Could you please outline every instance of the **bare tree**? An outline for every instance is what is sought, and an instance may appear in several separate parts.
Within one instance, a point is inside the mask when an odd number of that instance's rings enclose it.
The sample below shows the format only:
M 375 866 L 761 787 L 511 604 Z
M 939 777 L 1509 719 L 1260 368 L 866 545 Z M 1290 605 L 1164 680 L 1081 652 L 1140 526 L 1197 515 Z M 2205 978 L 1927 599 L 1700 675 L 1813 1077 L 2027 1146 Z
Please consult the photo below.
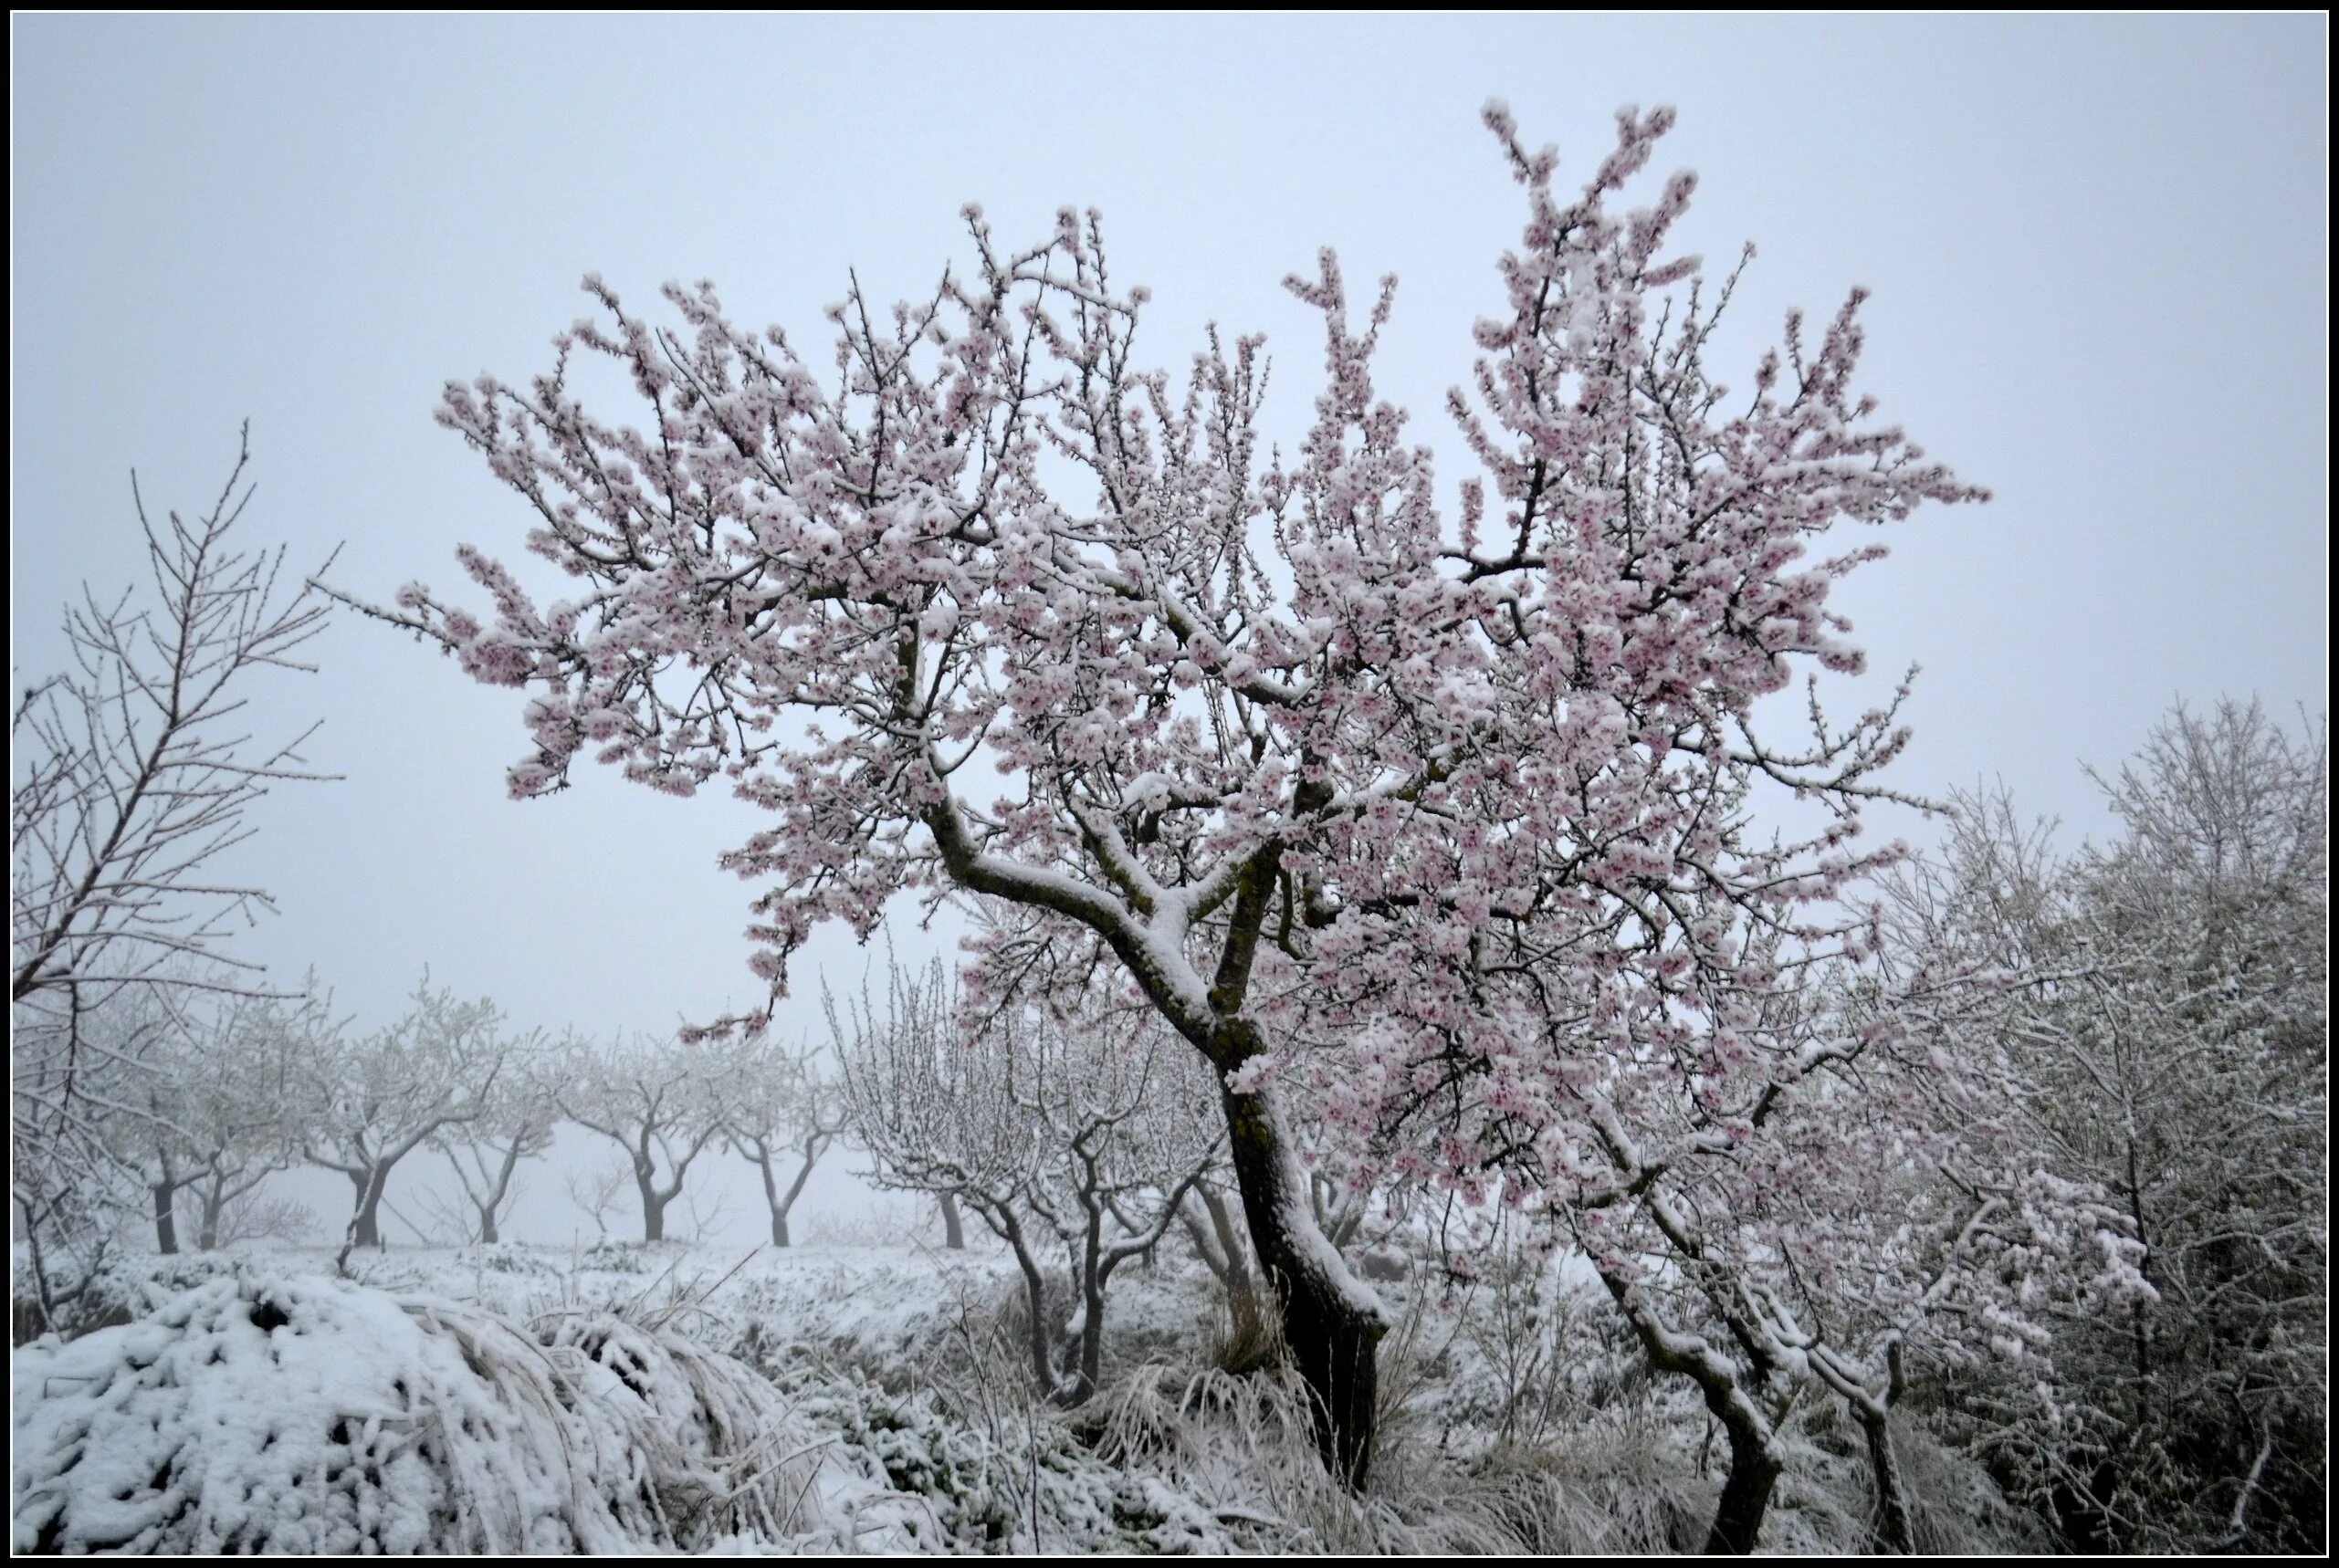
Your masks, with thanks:
M 1236 1213 L 1216 1182 L 1207 1177 L 1198 1181 L 1180 1207 L 1179 1216 L 1195 1252 L 1220 1284 L 1226 1296 L 1233 1338 L 1240 1343 L 1254 1336 L 1265 1320 L 1267 1304 L 1253 1260 Z
M 559 1103 L 567 1118 L 614 1142 L 625 1152 L 641 1205 L 645 1241 L 664 1240 L 667 1207 L 681 1192 L 690 1165 L 724 1132 L 729 1092 L 738 1082 L 724 1047 L 639 1038 L 598 1047 L 574 1042 L 565 1056 Z
M 217 1248 L 226 1210 L 252 1195 L 272 1175 L 294 1164 L 302 1133 L 295 1064 L 334 1034 L 330 998 L 314 993 L 298 999 L 227 995 L 197 1000 L 184 1014 L 173 1009 L 154 1071 L 148 1075 L 141 1145 L 142 1184 L 152 1197 L 158 1250 L 167 1255 L 179 1249 L 175 1211 L 185 1199 L 200 1249 Z
M 791 1245 L 789 1215 L 816 1166 L 846 1124 L 835 1085 L 823 1080 L 813 1051 L 783 1047 L 766 1031 L 743 1038 L 737 1048 L 736 1090 L 727 1109 L 723 1130 L 725 1144 L 758 1169 L 770 1211 L 771 1244 L 781 1249 Z M 793 1176 L 782 1182 L 784 1166 L 792 1159 Z
M 2023 1378 L 1967 1391 L 2013 1490 L 2041 1500 L 2072 1549 L 2086 1551 L 2318 1551 L 2325 1541 L 2328 1300 L 2328 752 L 2323 720 L 2289 731 L 2255 704 L 2224 700 L 2208 713 L 2172 710 L 2130 762 L 2097 778 L 2119 822 L 2110 842 L 2060 854 L 2047 825 L 2025 823 L 2004 793 L 1967 795 L 1946 854 L 1897 888 L 1905 945 L 2010 978 L 2000 1003 L 1967 1024 L 1964 1054 L 1999 1064 L 2019 1087 L 2020 1127 L 2059 1166 L 2112 1194 L 2142 1252 L 2152 1310 L 2067 1313 L 2057 1333 L 2071 1387 L 2059 1410 L 2036 1411 Z
M 501 1239 L 501 1227 L 527 1186 L 518 1174 L 520 1164 L 550 1151 L 554 1124 L 514 1116 L 491 1128 L 481 1128 L 475 1139 L 446 1140 L 437 1144 L 454 1171 L 467 1212 L 465 1230 L 480 1244 L 494 1244 Z
M 173 985 L 236 985 L 213 973 L 249 976 L 255 969 L 221 947 L 226 932 L 273 901 L 263 888 L 215 882 L 210 870 L 222 853 L 251 834 L 246 813 L 277 780 L 330 778 L 306 768 L 299 750 L 317 726 L 276 747 L 257 745 L 239 728 L 251 672 L 262 668 L 313 670 L 293 655 L 322 628 L 330 606 L 307 584 L 278 591 L 285 551 L 238 550 L 228 538 L 251 500 L 247 426 L 233 470 L 209 511 L 191 522 L 174 511 L 158 527 L 132 480 L 152 585 L 151 602 L 131 589 L 109 601 L 87 586 L 64 620 L 73 665 L 19 694 L 11 714 L 16 780 L 12 802 L 12 1004 L 66 989 L 106 988 L 160 977 L 169 966 Z
M 89 1303 L 140 1197 L 136 1166 L 120 1157 L 122 1148 L 136 1149 L 150 1125 L 142 1097 L 158 1075 L 154 1062 L 171 1024 L 172 992 L 142 988 L 137 994 L 115 994 L 100 1006 L 69 989 L 54 1017 L 13 1009 L 11 1202 L 33 1291 L 14 1323 L 17 1339 L 69 1327 Z
M 1040 1006 L 1003 1006 L 978 1028 L 961 1027 L 939 964 L 922 979 L 893 970 L 885 1015 L 867 998 L 831 1012 L 853 1131 L 876 1158 L 879 1185 L 955 1196 L 1009 1246 L 1024 1281 L 1029 1312 L 1028 1350 L 1034 1376 L 1058 1405 L 1076 1406 L 1093 1395 L 1100 1377 L 1106 1291 L 1119 1265 L 1150 1252 L 1175 1220 L 1187 1196 L 1221 1157 L 1221 1139 L 1209 1075 L 1143 1009 L 1092 1008 L 1071 1017 Z M 1050 1253 L 1065 1260 L 1076 1298 L 1060 1319 L 1046 1282 Z
M 323 627 L 330 606 L 307 585 L 282 582 L 285 550 L 244 549 L 234 532 L 250 503 L 248 425 L 233 468 L 208 511 L 191 520 L 174 511 L 155 521 L 132 475 L 132 498 L 145 543 L 146 581 L 110 594 L 87 584 L 65 611 L 66 667 L 16 685 L 11 706 L 12 1197 L 44 1279 L 59 1291 L 67 1257 L 100 1245 L 128 1185 L 116 1159 L 152 1089 L 146 1053 L 192 991 L 262 991 L 256 967 L 226 949 L 231 929 L 272 904 L 267 891 L 220 877 L 219 859 L 251 833 L 250 810 L 278 780 L 323 779 L 299 755 L 315 725 L 282 743 L 255 742 L 241 718 L 257 670 L 310 670 L 296 654 Z M 132 1028 L 110 1004 L 138 990 L 168 994 Z
M 297 1244 L 313 1239 L 320 1226 L 315 1211 L 294 1199 L 248 1191 L 226 1201 L 215 1212 L 206 1203 L 202 1211 L 205 1249 L 235 1248 L 262 1241 Z
M 477 1118 L 443 1127 L 431 1141 L 452 1166 L 463 1204 L 457 1230 L 486 1245 L 499 1241 L 501 1225 L 524 1191 L 519 1166 L 551 1151 L 559 1117 L 555 1088 L 535 1036 L 521 1042 Z
M 614 1155 L 597 1166 L 571 1168 L 564 1176 L 564 1189 L 572 1202 L 594 1220 L 598 1239 L 607 1240 L 609 1214 L 620 1207 L 624 1190 L 632 1178 L 631 1161 Z
M 447 990 L 432 991 L 425 977 L 403 1019 L 358 1040 L 340 1036 L 309 1052 L 303 1077 L 304 1156 L 309 1162 L 344 1174 L 355 1190 L 350 1237 L 351 1246 L 382 1246 L 379 1215 L 388 1178 L 398 1162 L 450 1126 L 476 1122 L 490 1108 L 500 1077 L 531 1041 L 502 1033 L 503 1014 L 490 999 L 460 1002 Z

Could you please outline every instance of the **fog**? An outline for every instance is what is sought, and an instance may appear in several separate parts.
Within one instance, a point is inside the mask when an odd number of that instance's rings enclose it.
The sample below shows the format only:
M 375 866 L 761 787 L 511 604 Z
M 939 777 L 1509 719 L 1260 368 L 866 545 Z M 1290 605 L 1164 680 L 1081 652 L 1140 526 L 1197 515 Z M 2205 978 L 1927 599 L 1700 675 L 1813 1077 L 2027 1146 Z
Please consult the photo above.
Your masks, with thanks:
M 1883 686 L 1921 663 L 1900 788 L 1932 795 L 1989 776 L 2082 834 L 2105 820 L 2082 763 L 2117 763 L 2170 702 L 2255 692 L 2277 710 L 2327 703 L 2325 37 L 2310 18 L 1628 19 L 309 19 L 32 17 L 12 22 L 12 666 L 20 680 L 58 659 L 57 611 L 79 582 L 121 586 L 137 567 L 130 470 L 152 502 L 199 509 L 218 487 L 248 417 L 259 489 L 246 529 L 350 591 L 384 599 L 409 579 L 454 588 L 458 542 L 520 557 L 519 504 L 431 414 L 446 379 L 542 370 L 591 270 L 644 306 L 667 279 L 713 278 L 741 319 L 781 322 L 809 347 L 852 268 L 874 296 L 910 294 L 969 256 L 959 207 L 980 200 L 1003 241 L 1044 235 L 1062 204 L 1101 208 L 1117 274 L 1154 291 L 1141 346 L 1180 366 L 1209 322 L 1270 334 L 1274 429 L 1302 429 L 1316 375 L 1308 311 L 1277 286 L 1331 244 L 1354 278 L 1400 277 L 1381 378 L 1462 476 L 1440 399 L 1468 370 L 1472 319 L 1500 303 L 1494 264 L 1525 210 L 1477 111 L 1494 95 L 1579 172 L 1604 152 L 1617 104 L 1676 104 L 1682 122 L 1658 157 L 1702 176 L 1684 239 L 1715 265 L 1757 242 L 1726 357 L 1746 368 L 1789 305 L 1830 312 L 1851 284 L 1871 287 L 1867 385 L 1994 503 L 1921 514 L 1842 594 Z M 322 716 L 308 757 L 339 781 L 278 789 L 233 870 L 278 900 L 237 949 L 288 982 L 312 967 L 358 1028 L 385 1022 L 419 978 L 500 999 L 519 1027 L 658 1030 L 759 1001 L 742 932 L 753 891 L 715 866 L 757 818 L 718 793 L 676 801 L 590 768 L 558 799 L 514 805 L 502 771 L 524 751 L 517 694 L 483 688 L 413 641 L 345 616 L 313 648 L 320 673 L 255 689 L 255 731 L 288 734 Z M 781 1029 L 818 1039 L 820 981 L 851 987 L 886 958 L 833 930 L 799 956 Z M 571 1127 L 510 1228 L 547 1242 L 591 1235 L 560 1174 L 601 1154 Z M 718 1149 L 698 1197 L 708 1240 L 751 1243 L 766 1224 L 750 1170 Z M 799 1233 L 844 1235 L 878 1213 L 841 1153 L 798 1208 Z M 955 942 L 905 905 L 892 940 L 912 960 Z M 295 1185 L 337 1227 L 340 1177 Z

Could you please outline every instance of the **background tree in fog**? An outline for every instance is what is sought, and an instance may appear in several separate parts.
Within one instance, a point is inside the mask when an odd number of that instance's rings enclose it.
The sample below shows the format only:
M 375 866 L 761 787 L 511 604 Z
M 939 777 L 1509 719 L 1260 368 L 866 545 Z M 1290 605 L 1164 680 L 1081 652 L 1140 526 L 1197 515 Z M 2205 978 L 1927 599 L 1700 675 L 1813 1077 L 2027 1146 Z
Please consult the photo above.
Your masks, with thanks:
M 640 1209 L 645 1241 L 665 1240 L 668 1206 L 682 1193 L 691 1164 L 724 1133 L 729 1104 L 741 1087 L 736 1056 L 725 1042 L 698 1043 L 672 1037 L 637 1036 L 602 1043 L 573 1041 L 562 1059 L 558 1103 L 565 1117 L 618 1145 L 632 1176 Z
M 390 1175 L 404 1158 L 448 1129 L 475 1124 L 490 1113 L 506 1075 L 520 1071 L 534 1040 L 507 1031 L 505 1014 L 491 999 L 460 1000 L 449 989 L 431 989 L 426 977 L 414 994 L 408 1012 L 393 1023 L 362 1035 L 344 1030 L 308 1049 L 303 1055 L 299 1109 L 302 1157 L 310 1164 L 341 1173 L 354 1188 L 348 1239 L 352 1246 L 382 1247 L 380 1215 Z
M 723 1134 L 726 1145 L 757 1169 L 767 1203 L 773 1246 L 790 1247 L 789 1216 L 816 1166 L 844 1129 L 844 1120 L 836 1087 L 825 1076 L 816 1052 L 810 1047 L 788 1047 L 765 1030 L 743 1037 L 735 1054 L 736 1091 L 727 1110 Z
M 883 1007 L 866 996 L 830 1009 L 853 1133 L 876 1159 L 879 1185 L 954 1196 L 1008 1246 L 1024 1282 L 1028 1356 L 1035 1379 L 1058 1405 L 1077 1406 L 1096 1392 L 1101 1370 L 1107 1292 L 1117 1270 L 1159 1245 L 1197 1183 L 1222 1157 L 1211 1084 L 1183 1049 L 1162 1036 L 1149 1009 L 1100 1005 L 1069 1015 L 1023 1002 L 984 1012 L 959 1009 L 939 963 L 919 977 L 893 968 Z M 1071 1284 L 1070 1301 L 1049 1286 L 1059 1266 Z
M 444 1127 L 432 1136 L 432 1144 L 446 1159 L 461 1197 L 461 1230 L 467 1239 L 489 1245 L 501 1239 L 501 1228 L 525 1190 L 521 1165 L 551 1153 L 560 1118 L 554 1076 L 563 1052 L 548 1049 L 539 1036 L 528 1039 L 499 1076 L 478 1116 Z

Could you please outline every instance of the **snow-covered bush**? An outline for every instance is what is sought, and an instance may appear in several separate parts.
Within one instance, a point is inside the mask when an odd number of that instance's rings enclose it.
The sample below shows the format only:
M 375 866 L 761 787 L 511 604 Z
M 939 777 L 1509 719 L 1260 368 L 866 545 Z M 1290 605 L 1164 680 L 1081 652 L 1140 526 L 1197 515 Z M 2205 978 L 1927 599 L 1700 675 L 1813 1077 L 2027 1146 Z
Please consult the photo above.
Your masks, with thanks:
M 1423 1272 L 1394 1284 L 1373 1480 L 1358 1497 L 1321 1469 L 1304 1387 L 1275 1360 L 1242 1374 L 1211 1364 L 1217 1281 L 1194 1260 L 1171 1257 L 1113 1312 L 1103 1383 L 1077 1411 L 1056 1410 L 1028 1376 L 1017 1328 L 1019 1270 L 1003 1251 L 766 1249 L 740 1261 L 666 1248 L 539 1249 L 507 1245 L 362 1256 L 368 1281 L 299 1278 L 330 1251 L 232 1263 L 214 1256 L 121 1259 L 105 1297 L 133 1323 L 20 1351 L 16 1366 L 16 1545 L 75 1550 L 351 1549 L 477 1550 L 540 1539 L 549 1550 L 1048 1552 L 1657 1552 L 1702 1540 L 1727 1457 L 1692 1387 L 1653 1374 L 1578 1260 L 1519 1270 L 1537 1309 L 1521 1317 L 1493 1268 L 1470 1283 Z M 1837 1401 L 1807 1397 L 1787 1426 L 1768 1547 L 1854 1552 L 1869 1541 L 1867 1462 L 1859 1428 Z M 1915 1408 L 1897 1409 L 1923 1547 L 1975 1553 L 2040 1543 L 1975 1460 L 1943 1446 Z M 1539 1392 L 1518 1396 L 1525 1343 L 1543 1346 Z
M 397 1297 L 347 1281 L 238 1271 L 186 1291 L 150 1317 L 65 1343 L 43 1340 L 14 1357 L 13 1545 L 21 1552 L 589 1552 L 700 1546 L 744 1531 L 768 1541 L 798 1531 L 810 1481 L 776 1393 L 728 1358 L 608 1315 L 559 1321 L 541 1343 L 488 1312 L 442 1301 Z

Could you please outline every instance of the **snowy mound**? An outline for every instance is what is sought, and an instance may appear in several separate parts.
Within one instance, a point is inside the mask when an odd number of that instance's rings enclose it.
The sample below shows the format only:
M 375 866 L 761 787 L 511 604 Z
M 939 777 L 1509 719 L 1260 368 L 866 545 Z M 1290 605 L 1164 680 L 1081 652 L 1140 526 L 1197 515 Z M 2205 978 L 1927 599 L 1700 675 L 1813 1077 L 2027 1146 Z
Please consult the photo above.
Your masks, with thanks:
M 145 1319 L 68 1343 L 27 1345 L 14 1355 L 14 1548 L 20 1552 L 584 1552 L 698 1545 L 743 1531 L 768 1542 L 803 1531 L 793 1514 L 811 1480 L 771 1388 L 734 1362 L 615 1318 L 564 1322 L 545 1344 L 492 1317 L 443 1301 L 400 1299 L 341 1281 L 244 1274 L 205 1283 Z

